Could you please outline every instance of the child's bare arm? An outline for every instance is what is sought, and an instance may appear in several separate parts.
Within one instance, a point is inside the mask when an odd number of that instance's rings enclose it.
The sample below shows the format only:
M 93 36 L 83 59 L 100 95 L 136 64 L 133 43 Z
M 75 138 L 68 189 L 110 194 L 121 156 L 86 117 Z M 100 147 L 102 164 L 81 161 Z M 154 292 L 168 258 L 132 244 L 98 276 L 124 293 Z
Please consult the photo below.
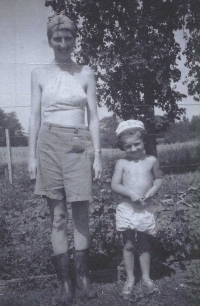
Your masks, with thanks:
M 162 175 L 161 171 L 159 167 L 159 163 L 157 159 L 156 158 L 152 168 L 153 177 L 154 177 L 153 185 L 147 192 L 143 200 L 145 201 L 145 200 L 154 196 L 161 186 L 162 184 Z
M 137 201 L 141 200 L 141 197 L 136 193 L 132 191 L 128 188 L 124 186 L 122 182 L 123 174 L 123 167 L 124 163 L 123 160 L 118 160 L 118 162 L 116 164 L 114 173 L 112 178 L 111 185 L 112 190 L 121 195 L 125 196 L 130 197 L 132 201 Z

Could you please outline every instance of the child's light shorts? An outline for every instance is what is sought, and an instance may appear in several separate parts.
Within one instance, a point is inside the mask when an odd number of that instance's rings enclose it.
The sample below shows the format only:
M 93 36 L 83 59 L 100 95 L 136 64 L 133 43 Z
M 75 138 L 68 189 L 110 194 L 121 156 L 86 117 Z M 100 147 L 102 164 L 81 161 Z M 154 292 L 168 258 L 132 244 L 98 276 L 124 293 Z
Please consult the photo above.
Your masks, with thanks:
M 156 234 L 155 225 L 155 221 L 154 214 L 144 209 L 136 211 L 135 211 L 133 206 L 129 203 L 123 202 L 117 206 L 116 213 L 116 229 L 119 231 L 124 231 L 130 229 L 135 230 L 149 234 L 154 236 Z
M 92 201 L 92 147 L 90 138 L 90 134 L 87 127 L 77 127 L 79 128 L 71 127 L 61 127 L 52 125 L 47 123 L 43 123 L 38 134 L 37 147 L 37 173 L 35 190 L 35 194 L 45 196 L 52 199 L 61 200 L 66 197 L 67 202 L 82 201 Z

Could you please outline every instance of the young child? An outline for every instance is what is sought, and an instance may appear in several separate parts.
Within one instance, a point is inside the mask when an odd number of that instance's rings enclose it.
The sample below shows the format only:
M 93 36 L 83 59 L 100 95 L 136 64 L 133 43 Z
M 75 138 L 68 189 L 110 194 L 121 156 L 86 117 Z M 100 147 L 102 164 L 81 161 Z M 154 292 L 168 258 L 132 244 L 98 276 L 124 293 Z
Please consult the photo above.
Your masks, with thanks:
M 161 186 L 162 182 L 162 176 L 157 158 L 153 156 L 146 155 L 144 148 L 143 136 L 145 131 L 143 123 L 137 120 L 128 120 L 120 123 L 116 131 L 118 139 L 119 148 L 125 151 L 126 157 L 117 161 L 112 180 L 111 186 L 114 191 L 122 196 L 122 203 L 117 206 L 116 215 L 116 220 L 117 230 L 122 232 L 124 243 L 123 255 L 124 259 L 127 278 L 125 285 L 122 291 L 122 296 L 125 297 L 131 296 L 135 282 L 134 271 L 134 252 L 136 247 L 138 252 L 142 275 L 142 282 L 149 292 L 159 292 L 157 287 L 150 278 L 150 235 L 155 235 L 155 221 L 153 211 L 152 198 Z

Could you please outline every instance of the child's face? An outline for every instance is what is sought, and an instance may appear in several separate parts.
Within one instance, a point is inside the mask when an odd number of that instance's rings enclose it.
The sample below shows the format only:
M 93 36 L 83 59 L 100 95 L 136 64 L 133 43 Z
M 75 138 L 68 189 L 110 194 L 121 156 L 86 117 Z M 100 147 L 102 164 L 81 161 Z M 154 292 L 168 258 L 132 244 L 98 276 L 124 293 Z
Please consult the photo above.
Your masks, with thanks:
M 123 137 L 123 148 L 126 154 L 129 158 L 136 159 L 140 158 L 143 154 L 144 150 L 144 145 L 140 132 L 138 133 L 131 133 L 131 130 L 130 132 L 125 134 Z

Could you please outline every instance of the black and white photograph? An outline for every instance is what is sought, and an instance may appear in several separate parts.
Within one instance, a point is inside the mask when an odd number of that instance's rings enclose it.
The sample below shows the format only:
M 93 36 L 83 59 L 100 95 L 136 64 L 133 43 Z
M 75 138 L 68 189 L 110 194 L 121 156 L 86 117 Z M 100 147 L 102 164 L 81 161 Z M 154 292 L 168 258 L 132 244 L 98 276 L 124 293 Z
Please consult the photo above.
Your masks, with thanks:
M 146 306 L 200 306 L 200 300 L 200 0 L 47 0 L 0 0 L 0 242 L 0 306 Z

